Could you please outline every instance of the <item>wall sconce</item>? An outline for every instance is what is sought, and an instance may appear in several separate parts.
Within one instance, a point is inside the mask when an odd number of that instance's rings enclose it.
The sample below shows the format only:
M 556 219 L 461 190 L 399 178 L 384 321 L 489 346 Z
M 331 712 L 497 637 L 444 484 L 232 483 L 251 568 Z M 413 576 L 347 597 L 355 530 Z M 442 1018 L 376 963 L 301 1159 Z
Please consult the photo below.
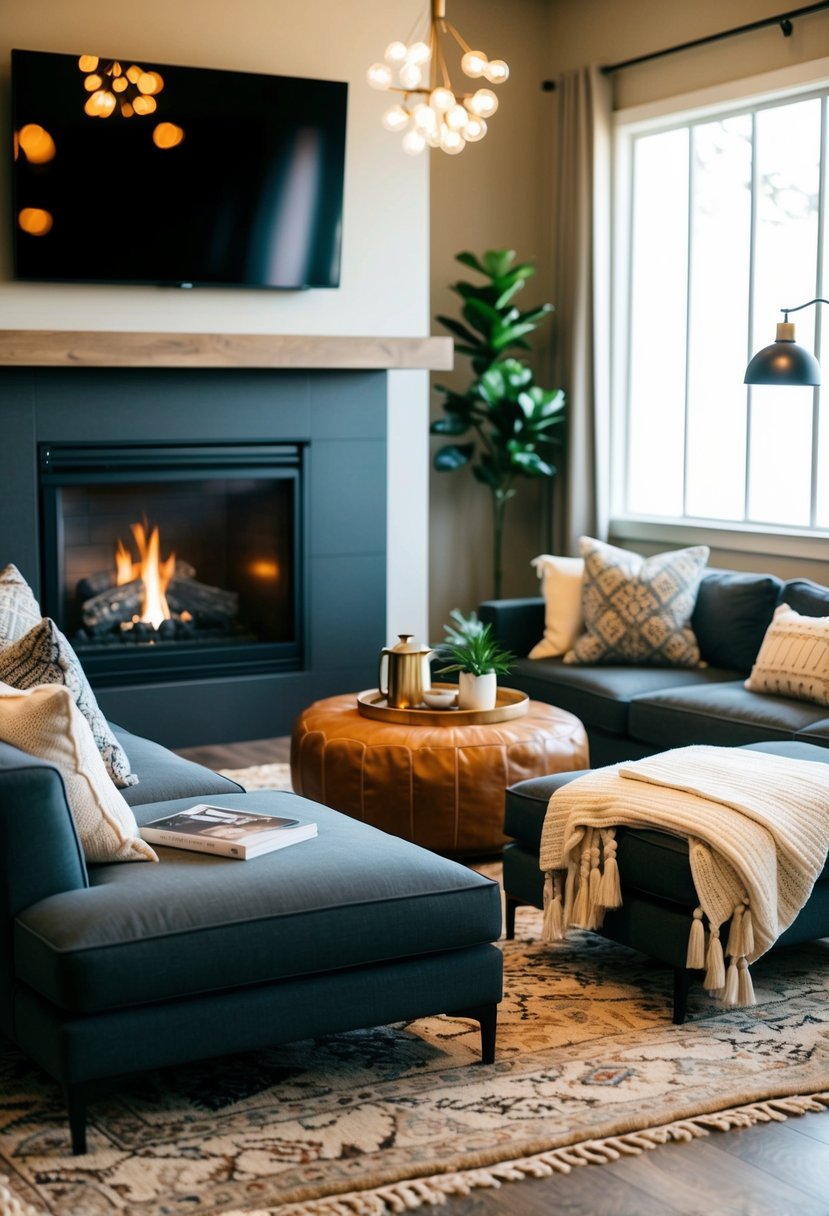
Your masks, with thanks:
M 819 303 L 827 304 L 829 300 L 817 298 L 794 308 L 783 308 L 784 322 L 777 324 L 776 341 L 754 355 L 747 368 L 743 383 L 757 385 L 802 386 L 818 386 L 821 382 L 820 367 L 815 356 L 795 342 L 795 325 L 788 321 L 789 314 Z

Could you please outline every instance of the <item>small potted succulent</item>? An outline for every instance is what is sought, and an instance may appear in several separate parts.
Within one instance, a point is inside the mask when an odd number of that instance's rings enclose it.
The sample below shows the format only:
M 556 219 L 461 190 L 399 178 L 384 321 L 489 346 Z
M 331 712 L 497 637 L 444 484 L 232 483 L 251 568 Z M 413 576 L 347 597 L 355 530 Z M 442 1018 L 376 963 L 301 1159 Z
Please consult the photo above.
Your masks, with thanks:
M 459 709 L 488 710 L 495 708 L 497 696 L 497 675 L 508 673 L 515 656 L 499 645 L 491 635 L 491 625 L 482 623 L 474 612 L 466 617 L 455 608 L 450 614 L 451 624 L 444 625 L 445 639 L 438 649 L 439 658 L 451 660 L 448 664 L 438 669 L 439 674 L 458 673 L 458 705 Z

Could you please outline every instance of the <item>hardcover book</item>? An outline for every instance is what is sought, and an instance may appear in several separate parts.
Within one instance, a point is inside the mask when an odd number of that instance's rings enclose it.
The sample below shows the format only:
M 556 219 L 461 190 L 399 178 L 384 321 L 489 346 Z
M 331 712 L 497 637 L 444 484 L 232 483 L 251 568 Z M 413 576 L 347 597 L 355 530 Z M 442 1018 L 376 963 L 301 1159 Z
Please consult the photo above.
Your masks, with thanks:
M 238 859 L 247 859 L 315 837 L 317 833 L 316 823 L 261 813 L 222 808 L 206 804 L 200 804 L 186 810 L 139 827 L 141 837 L 150 843 L 205 852 Z

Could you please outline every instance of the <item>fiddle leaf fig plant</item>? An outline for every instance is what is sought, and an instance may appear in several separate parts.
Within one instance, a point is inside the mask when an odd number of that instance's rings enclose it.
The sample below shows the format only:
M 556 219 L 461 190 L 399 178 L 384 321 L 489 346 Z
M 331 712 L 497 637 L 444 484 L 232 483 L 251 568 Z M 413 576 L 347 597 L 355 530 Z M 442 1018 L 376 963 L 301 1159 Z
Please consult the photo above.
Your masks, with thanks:
M 444 395 L 443 416 L 431 422 L 431 433 L 453 439 L 471 435 L 469 441 L 446 443 L 435 452 L 434 468 L 441 473 L 468 466 L 476 480 L 488 488 L 492 496 L 494 519 L 494 551 L 493 590 L 496 599 L 502 594 L 502 546 L 506 505 L 516 493 L 516 478 L 553 478 L 557 469 L 551 458 L 562 447 L 565 400 L 562 390 L 547 390 L 535 384 L 533 371 L 519 358 L 506 352 L 531 350 L 527 337 L 553 309 L 550 303 L 522 312 L 513 301 L 536 270 L 530 262 L 514 265 L 515 251 L 498 250 L 485 252 L 481 259 L 468 252 L 458 254 L 455 259 L 484 277 L 484 284 L 457 281 L 451 288 L 461 299 L 461 321 L 441 315 L 436 320 L 454 336 L 456 353 L 470 357 L 474 378 L 464 393 L 442 385 L 436 388 Z

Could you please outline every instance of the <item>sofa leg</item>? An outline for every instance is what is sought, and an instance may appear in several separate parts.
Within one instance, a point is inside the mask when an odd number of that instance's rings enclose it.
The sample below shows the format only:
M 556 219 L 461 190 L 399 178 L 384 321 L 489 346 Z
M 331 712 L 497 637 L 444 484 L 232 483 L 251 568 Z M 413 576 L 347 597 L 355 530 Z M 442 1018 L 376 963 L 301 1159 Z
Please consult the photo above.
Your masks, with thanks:
M 514 940 L 515 936 L 515 921 L 517 908 L 521 905 L 522 902 L 507 894 L 505 898 L 505 935 L 507 940 Z
M 469 1018 L 478 1022 L 480 1026 L 481 1040 L 481 1064 L 489 1064 L 494 1063 L 497 1026 L 497 1002 L 472 1008 L 452 1011 L 448 1016 Z
M 72 1150 L 73 1155 L 84 1155 L 87 1151 L 86 1128 L 86 1096 L 82 1086 L 78 1084 L 68 1084 L 65 1088 L 65 1099 L 68 1113 Z
M 672 1020 L 674 1024 L 681 1025 L 685 1022 L 687 1010 L 687 1001 L 691 978 L 691 973 L 687 967 L 674 967 L 673 1015 Z

